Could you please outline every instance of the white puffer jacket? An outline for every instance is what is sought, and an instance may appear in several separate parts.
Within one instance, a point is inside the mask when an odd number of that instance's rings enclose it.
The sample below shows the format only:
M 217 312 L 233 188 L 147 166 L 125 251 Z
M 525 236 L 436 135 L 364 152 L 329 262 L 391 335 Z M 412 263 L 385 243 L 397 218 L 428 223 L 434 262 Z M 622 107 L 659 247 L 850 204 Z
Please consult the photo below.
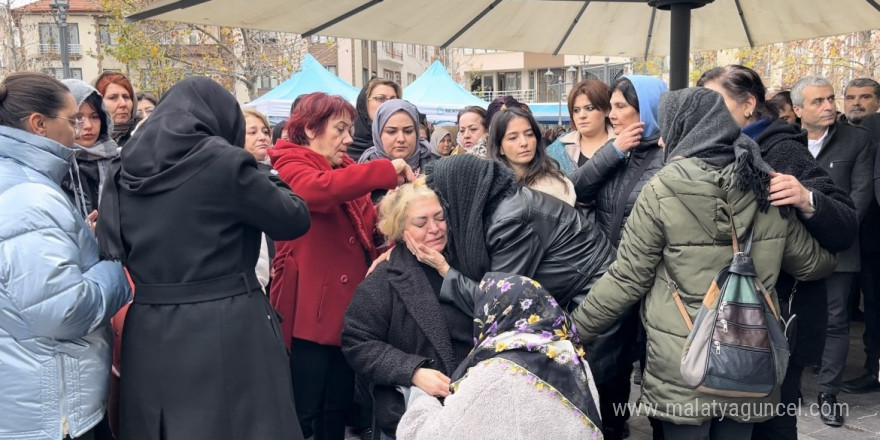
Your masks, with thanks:
M 111 339 L 108 320 L 132 295 L 119 262 L 99 261 L 97 244 L 92 233 L 60 188 L 60 182 L 69 171 L 72 151 L 53 141 L 18 129 L 0 126 L 0 381 L 3 391 L 0 397 L 0 439 L 60 440 L 66 431 L 72 437 L 77 437 L 89 430 L 103 418 L 108 391 Z

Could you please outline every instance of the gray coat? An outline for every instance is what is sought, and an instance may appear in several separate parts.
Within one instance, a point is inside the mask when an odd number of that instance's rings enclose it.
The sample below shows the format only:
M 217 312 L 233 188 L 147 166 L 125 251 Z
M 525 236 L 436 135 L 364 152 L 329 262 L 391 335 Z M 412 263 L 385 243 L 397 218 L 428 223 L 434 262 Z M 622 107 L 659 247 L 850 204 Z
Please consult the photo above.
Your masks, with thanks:
M 0 439 L 58 440 L 64 437 L 62 426 L 66 423 L 70 436 L 77 437 L 89 430 L 104 417 L 110 369 L 111 339 L 109 320 L 131 296 L 120 262 L 99 261 L 97 244 L 93 235 L 60 188 L 61 179 L 68 175 L 72 152 L 52 140 L 13 128 L 0 126 L 0 256 L 0 345 L 0 381 L 3 385 L 3 395 L 0 400 Z

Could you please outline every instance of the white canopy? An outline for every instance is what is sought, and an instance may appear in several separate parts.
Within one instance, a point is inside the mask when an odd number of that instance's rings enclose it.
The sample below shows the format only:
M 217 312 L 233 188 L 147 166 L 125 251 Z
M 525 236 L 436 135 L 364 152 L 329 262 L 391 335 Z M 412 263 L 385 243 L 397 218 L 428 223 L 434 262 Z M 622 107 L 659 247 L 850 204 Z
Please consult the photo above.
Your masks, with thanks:
M 238 0 L 161 0 L 131 18 L 136 20 L 149 18 L 202 24 L 252 28 L 342 37 L 432 45 L 565 54 L 645 57 L 669 55 L 672 34 L 676 34 L 672 64 L 686 68 L 686 59 L 679 59 L 689 51 L 700 51 L 751 46 L 875 29 L 880 27 L 880 5 L 877 0 L 446 0 L 264 0 L 255 3 Z M 692 4 L 706 3 L 689 13 Z

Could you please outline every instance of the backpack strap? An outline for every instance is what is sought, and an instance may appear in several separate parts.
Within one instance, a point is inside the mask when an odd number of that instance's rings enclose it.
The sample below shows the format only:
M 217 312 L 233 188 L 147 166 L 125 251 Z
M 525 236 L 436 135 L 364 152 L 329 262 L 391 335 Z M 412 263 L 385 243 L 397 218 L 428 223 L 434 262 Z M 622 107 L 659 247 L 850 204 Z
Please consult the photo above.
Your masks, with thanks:
M 666 270 L 664 262 L 661 275 L 666 282 L 674 300 L 675 301 L 680 313 L 687 326 L 689 331 L 693 329 L 693 323 L 681 299 L 677 284 L 673 281 Z

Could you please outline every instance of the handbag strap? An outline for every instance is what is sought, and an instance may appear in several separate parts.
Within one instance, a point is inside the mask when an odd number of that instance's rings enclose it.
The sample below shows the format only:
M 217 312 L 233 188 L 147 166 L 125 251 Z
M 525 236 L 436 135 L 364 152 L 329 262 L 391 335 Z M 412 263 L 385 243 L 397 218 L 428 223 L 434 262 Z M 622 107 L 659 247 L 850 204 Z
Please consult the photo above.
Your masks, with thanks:
M 662 269 L 662 275 L 665 280 L 680 313 L 687 326 L 689 331 L 693 329 L 693 323 L 681 299 L 677 284 L 671 278 L 666 270 L 664 261 L 664 266 Z

